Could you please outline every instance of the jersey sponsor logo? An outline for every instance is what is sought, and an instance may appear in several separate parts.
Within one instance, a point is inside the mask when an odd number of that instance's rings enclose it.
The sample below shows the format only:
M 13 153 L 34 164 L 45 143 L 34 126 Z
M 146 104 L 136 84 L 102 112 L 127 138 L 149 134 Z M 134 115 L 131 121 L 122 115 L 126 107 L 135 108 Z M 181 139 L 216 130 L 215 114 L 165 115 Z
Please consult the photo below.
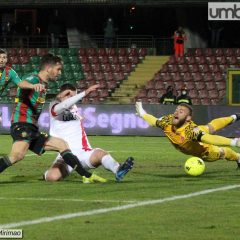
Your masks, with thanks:
M 45 103 L 45 98 L 43 97 L 38 97 L 37 99 L 37 103 Z

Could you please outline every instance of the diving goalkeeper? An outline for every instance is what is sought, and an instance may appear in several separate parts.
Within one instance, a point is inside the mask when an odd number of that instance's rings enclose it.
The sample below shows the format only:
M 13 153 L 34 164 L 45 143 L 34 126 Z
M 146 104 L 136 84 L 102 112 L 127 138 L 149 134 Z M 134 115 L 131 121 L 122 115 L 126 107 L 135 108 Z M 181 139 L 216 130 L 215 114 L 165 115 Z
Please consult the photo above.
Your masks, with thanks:
M 206 125 L 196 125 L 192 120 L 193 109 L 187 104 L 183 103 L 178 105 L 174 113 L 172 114 L 163 116 L 159 119 L 147 113 L 143 108 L 141 102 L 136 102 L 136 108 L 137 114 L 146 121 L 149 125 L 161 128 L 170 141 L 174 146 L 178 150 L 188 155 L 199 157 L 206 161 L 212 162 L 217 160 L 224 159 L 231 161 L 236 161 L 240 168 L 240 154 L 234 151 L 230 148 L 225 146 L 235 146 L 240 147 L 240 139 L 231 139 L 224 137 L 216 135 L 210 135 L 230 124 L 240 119 L 240 116 L 236 114 L 228 117 L 224 117 L 215 119 L 210 122 Z

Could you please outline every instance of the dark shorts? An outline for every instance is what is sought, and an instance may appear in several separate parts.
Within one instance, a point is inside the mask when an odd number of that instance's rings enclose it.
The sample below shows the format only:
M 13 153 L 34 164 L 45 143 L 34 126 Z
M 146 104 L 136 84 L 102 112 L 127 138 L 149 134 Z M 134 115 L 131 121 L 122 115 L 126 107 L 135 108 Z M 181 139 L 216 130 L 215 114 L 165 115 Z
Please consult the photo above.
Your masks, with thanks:
M 14 142 L 19 141 L 25 141 L 29 143 L 30 145 L 29 150 L 39 155 L 43 154 L 46 151 L 44 150 L 45 142 L 49 139 L 49 135 L 45 133 L 40 132 L 37 126 L 34 125 L 29 123 L 25 123 L 19 122 L 20 123 L 15 123 L 11 125 L 10 132 Z

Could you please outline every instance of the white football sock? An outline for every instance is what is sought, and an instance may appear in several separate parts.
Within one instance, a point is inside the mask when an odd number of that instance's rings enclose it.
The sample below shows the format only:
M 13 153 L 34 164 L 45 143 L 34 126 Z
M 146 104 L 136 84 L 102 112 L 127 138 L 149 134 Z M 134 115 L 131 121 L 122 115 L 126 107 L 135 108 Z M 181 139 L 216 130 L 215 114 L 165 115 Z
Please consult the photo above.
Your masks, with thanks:
M 116 160 L 114 160 L 110 154 L 106 155 L 102 158 L 102 160 L 101 161 L 104 168 L 111 171 L 115 174 L 117 171 L 120 165 Z

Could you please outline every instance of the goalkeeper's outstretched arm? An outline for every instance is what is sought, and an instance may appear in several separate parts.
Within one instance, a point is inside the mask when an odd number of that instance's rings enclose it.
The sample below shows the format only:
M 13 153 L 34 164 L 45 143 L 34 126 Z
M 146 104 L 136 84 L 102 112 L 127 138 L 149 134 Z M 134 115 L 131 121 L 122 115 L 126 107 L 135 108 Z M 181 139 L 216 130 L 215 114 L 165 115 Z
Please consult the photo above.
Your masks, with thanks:
M 136 102 L 135 107 L 136 105 L 136 109 L 137 115 L 144 119 L 149 125 L 153 126 L 157 126 L 156 123 L 158 119 L 155 117 L 149 114 L 148 115 L 144 109 L 143 110 L 142 103 L 140 102 Z

